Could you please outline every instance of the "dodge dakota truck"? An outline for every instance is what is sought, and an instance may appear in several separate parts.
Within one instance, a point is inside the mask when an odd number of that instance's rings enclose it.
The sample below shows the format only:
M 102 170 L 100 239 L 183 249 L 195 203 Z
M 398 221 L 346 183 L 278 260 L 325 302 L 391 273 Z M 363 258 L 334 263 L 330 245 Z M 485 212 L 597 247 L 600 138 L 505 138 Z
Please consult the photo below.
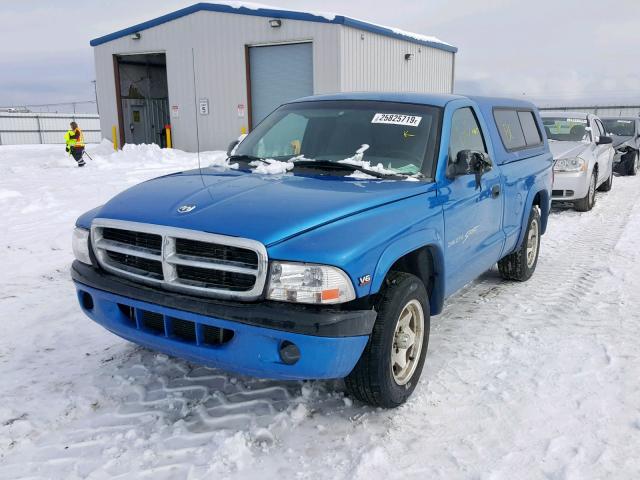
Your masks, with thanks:
M 229 146 L 227 163 L 168 175 L 132 187 L 78 218 L 73 234 L 74 263 L 71 270 L 81 308 L 92 319 L 115 334 L 137 344 L 194 362 L 248 375 L 287 380 L 344 378 L 348 393 L 365 403 L 385 407 L 399 406 L 412 394 L 422 371 L 429 339 L 430 317 L 442 313 L 445 299 L 496 264 L 504 279 L 527 281 L 535 270 L 550 208 L 553 163 L 537 108 L 527 101 L 450 95 L 347 93 L 304 98 L 280 106 L 242 140 Z

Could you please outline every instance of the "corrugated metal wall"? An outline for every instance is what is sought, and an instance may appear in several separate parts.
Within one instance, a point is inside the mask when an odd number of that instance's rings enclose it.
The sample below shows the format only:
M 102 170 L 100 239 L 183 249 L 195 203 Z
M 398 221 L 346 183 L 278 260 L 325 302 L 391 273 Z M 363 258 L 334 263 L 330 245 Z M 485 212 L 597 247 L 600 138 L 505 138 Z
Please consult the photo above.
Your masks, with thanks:
M 578 111 L 579 112 L 592 113 L 602 117 L 633 117 L 640 116 L 640 106 L 605 106 L 601 107 L 593 106 L 591 107 L 548 107 L 540 108 L 540 110 Z
M 245 45 L 313 40 L 314 93 L 338 92 L 340 83 L 339 68 L 339 25 L 316 23 L 284 19 L 280 28 L 269 27 L 269 18 L 201 11 L 143 31 L 139 40 L 123 37 L 94 48 L 98 99 L 100 108 L 102 135 L 111 139 L 111 125 L 118 125 L 113 64 L 113 55 L 152 52 L 166 52 L 169 98 L 170 106 L 178 106 L 178 117 L 172 115 L 172 137 L 176 148 L 192 151 L 196 149 L 196 103 L 201 97 L 209 100 L 209 115 L 197 115 L 201 150 L 225 149 L 231 140 L 238 137 L 242 127 L 247 127 L 247 103 Z M 195 93 L 192 64 L 192 47 L 195 55 Z M 238 105 L 243 105 L 244 118 L 239 115 Z
M 99 143 L 102 137 L 100 131 L 100 120 L 98 115 L 80 114 L 20 113 L 2 113 L 0 115 L 0 145 L 39 144 L 64 144 L 64 133 L 68 130 L 70 121 L 76 121 L 83 131 L 86 143 Z
M 245 46 L 306 41 L 313 41 L 314 94 L 342 91 L 371 90 L 434 92 L 450 92 L 453 84 L 453 62 L 454 54 L 403 40 L 366 32 L 362 41 L 360 30 L 340 25 L 284 19 L 280 28 L 271 28 L 267 17 L 201 11 L 142 31 L 138 40 L 125 36 L 94 47 L 98 100 L 100 108 L 102 135 L 111 139 L 111 127 L 118 124 L 113 61 L 113 54 L 166 52 L 169 101 L 171 107 L 178 107 L 177 115 L 172 111 L 172 137 L 176 148 L 192 151 L 196 149 L 196 117 L 201 150 L 223 149 L 248 126 L 245 51 Z M 202 97 L 209 100 L 209 115 L 196 115 L 196 104 Z M 195 59 L 195 92 L 192 63 L 192 48 Z M 414 53 L 414 58 L 408 62 L 404 58 L 404 53 Z
M 362 31 L 349 27 L 342 27 L 341 32 L 341 56 L 342 60 L 341 87 L 342 91 L 394 91 L 432 93 L 451 93 L 453 88 L 453 70 L 454 54 L 449 52 L 399 39 Z M 404 60 L 407 53 L 412 55 L 411 60 Z

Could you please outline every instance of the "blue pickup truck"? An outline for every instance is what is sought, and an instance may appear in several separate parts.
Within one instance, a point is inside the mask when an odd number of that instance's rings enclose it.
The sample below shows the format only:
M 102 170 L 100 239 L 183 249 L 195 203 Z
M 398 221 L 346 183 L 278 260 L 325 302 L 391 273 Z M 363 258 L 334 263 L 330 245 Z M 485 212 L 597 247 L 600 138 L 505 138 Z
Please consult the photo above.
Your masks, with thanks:
M 240 143 L 230 145 L 228 167 L 208 167 L 164 176 L 132 187 L 78 218 L 72 239 L 76 259 L 71 270 L 81 308 L 89 317 L 117 335 L 154 350 L 242 374 L 279 379 L 313 379 L 344 378 L 348 392 L 363 402 L 384 407 L 400 406 L 409 396 L 419 380 L 427 349 L 431 316 L 441 313 L 445 299 L 497 263 L 503 278 L 524 282 L 533 274 L 549 212 L 553 163 L 537 108 L 525 101 L 449 95 L 350 93 L 307 97 L 278 107 Z

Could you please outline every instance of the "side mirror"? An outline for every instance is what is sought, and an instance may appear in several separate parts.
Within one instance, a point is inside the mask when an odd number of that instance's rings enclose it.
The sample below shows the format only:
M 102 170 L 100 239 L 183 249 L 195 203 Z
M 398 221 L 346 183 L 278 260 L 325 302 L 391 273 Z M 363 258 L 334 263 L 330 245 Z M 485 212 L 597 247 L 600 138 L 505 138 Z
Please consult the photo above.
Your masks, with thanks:
M 608 144 L 612 144 L 613 139 L 609 136 L 600 136 L 597 142 L 595 143 L 598 145 Z
M 227 149 L 227 155 L 228 157 L 231 156 L 235 148 L 235 147 L 241 142 L 237 139 L 230 143 Z
M 471 150 L 461 150 L 458 153 L 454 162 L 449 163 L 447 167 L 446 176 L 451 179 L 460 176 L 471 174 L 481 175 L 490 169 L 492 164 L 488 156 L 483 152 Z

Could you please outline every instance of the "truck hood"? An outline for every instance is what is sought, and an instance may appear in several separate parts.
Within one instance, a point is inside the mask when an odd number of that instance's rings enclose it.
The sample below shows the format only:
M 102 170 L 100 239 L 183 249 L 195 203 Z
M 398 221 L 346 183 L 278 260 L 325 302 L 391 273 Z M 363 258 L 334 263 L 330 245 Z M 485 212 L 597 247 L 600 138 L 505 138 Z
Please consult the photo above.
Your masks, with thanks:
M 428 192 L 435 187 L 431 183 L 403 181 L 374 181 L 327 177 L 315 177 L 292 175 L 262 175 L 230 170 L 201 174 L 197 171 L 184 172 L 154 179 L 135 186 L 116 196 L 96 212 L 96 217 L 124 220 L 170 226 L 253 239 L 269 245 L 347 216 L 385 204 Z M 178 208 L 187 205 L 196 207 L 186 213 L 179 213 Z M 357 232 L 344 232 L 349 236 Z
M 572 158 L 577 157 L 590 147 L 590 143 L 579 141 L 549 141 L 549 147 L 554 159 Z

